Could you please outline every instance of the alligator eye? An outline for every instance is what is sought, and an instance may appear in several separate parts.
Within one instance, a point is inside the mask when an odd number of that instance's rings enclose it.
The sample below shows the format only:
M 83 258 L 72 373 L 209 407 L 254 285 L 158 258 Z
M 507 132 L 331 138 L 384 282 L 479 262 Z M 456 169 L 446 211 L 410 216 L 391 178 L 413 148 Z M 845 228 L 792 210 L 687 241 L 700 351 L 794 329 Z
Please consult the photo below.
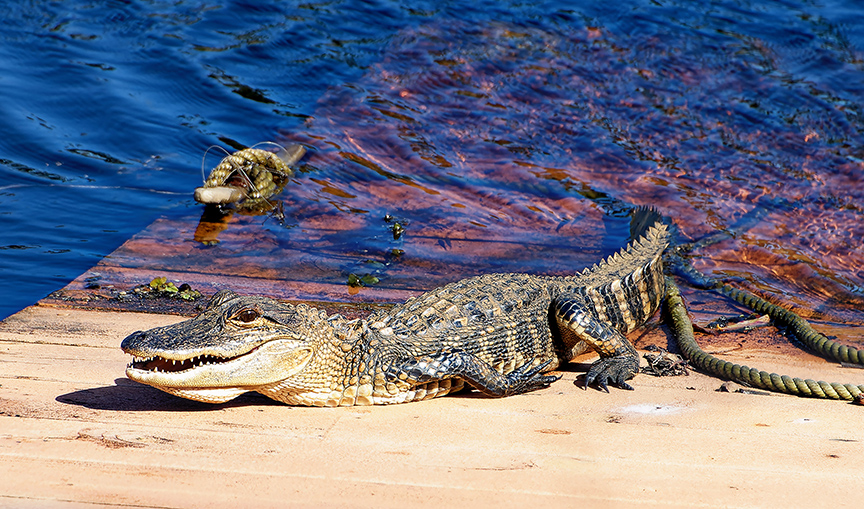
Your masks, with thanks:
M 234 318 L 244 323 L 250 323 L 256 320 L 260 315 L 256 310 L 252 309 L 246 309 L 234 315 Z

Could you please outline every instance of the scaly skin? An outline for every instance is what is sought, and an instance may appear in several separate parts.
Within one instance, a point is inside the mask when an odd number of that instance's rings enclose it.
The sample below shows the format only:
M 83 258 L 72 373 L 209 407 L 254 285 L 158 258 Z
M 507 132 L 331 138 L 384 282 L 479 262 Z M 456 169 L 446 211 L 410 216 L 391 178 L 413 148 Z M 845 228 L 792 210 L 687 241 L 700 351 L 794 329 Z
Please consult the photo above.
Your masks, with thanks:
M 261 297 L 240 296 L 229 291 L 218 292 L 202 315 L 179 324 L 134 333 L 123 340 L 121 347 L 135 358 L 127 369 L 127 377 L 182 397 L 209 402 L 225 402 L 246 391 L 256 391 L 281 402 L 297 405 L 336 406 L 400 403 L 437 397 L 462 389 L 465 383 L 492 397 L 508 396 L 546 387 L 558 378 L 545 373 L 592 347 L 601 357 L 586 374 L 586 385 L 595 382 L 605 390 L 609 382 L 630 390 L 626 381 L 638 372 L 638 355 L 624 335 L 642 324 L 656 312 L 665 290 L 661 258 L 670 236 L 656 211 L 641 208 L 634 218 L 634 242 L 606 260 L 574 276 L 553 277 L 518 274 L 490 274 L 469 278 L 435 289 L 394 308 L 362 320 L 349 321 L 303 305 L 292 305 Z

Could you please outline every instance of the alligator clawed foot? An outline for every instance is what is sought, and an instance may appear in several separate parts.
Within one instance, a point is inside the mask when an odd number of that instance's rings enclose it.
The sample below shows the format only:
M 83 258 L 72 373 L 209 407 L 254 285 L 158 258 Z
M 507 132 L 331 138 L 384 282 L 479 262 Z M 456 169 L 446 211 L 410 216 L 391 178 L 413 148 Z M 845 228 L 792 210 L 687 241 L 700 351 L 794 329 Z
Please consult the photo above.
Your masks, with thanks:
M 625 381 L 633 378 L 638 371 L 638 357 L 634 357 L 630 355 L 620 355 L 606 358 L 602 358 L 594 363 L 586 374 L 583 388 L 587 388 L 592 383 L 596 382 L 601 389 L 608 393 L 608 384 L 610 383 L 622 389 L 631 390 L 634 388 Z
M 541 364 L 531 368 L 532 362 L 526 363 L 505 376 L 510 384 L 506 395 L 512 395 L 519 394 L 547 387 L 552 383 L 560 379 L 560 376 L 550 375 L 542 375 L 541 372 L 549 366 L 552 361 L 551 359 Z

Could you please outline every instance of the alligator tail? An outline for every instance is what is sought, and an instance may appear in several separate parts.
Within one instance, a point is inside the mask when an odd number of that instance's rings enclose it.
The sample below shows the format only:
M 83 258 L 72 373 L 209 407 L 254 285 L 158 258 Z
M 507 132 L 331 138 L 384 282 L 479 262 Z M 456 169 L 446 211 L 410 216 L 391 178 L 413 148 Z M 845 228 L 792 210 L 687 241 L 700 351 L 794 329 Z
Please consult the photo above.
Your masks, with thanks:
M 648 207 L 644 206 L 636 209 L 633 213 L 630 226 L 630 242 L 634 241 L 646 235 L 649 229 L 656 224 L 665 222 L 661 214 L 653 207 Z

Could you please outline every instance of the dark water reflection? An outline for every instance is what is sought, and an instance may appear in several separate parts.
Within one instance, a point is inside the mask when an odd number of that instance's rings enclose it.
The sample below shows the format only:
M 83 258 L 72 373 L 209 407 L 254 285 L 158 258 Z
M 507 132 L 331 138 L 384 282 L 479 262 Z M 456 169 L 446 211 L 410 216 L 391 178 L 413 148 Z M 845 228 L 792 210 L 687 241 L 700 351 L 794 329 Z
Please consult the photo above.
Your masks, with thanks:
M 293 8 L 149 4 L 144 7 L 50 16 L 37 22 L 38 31 L 20 31 L 17 50 L 3 64 L 15 77 L 1 81 L 9 115 L 28 118 L 6 126 L 4 178 L 21 186 L 4 188 L 0 208 L 23 241 L 11 240 L 0 255 L 18 263 L 7 278 L 19 288 L 33 271 L 67 271 L 46 282 L 48 287 L 87 269 L 74 259 L 96 260 L 161 215 L 167 219 L 137 237 L 144 248 L 115 253 L 113 264 L 150 270 L 193 270 L 214 262 L 224 273 L 344 284 L 348 272 L 376 272 L 383 287 L 415 290 L 486 270 L 568 273 L 612 252 L 626 237 L 628 207 L 653 204 L 677 223 L 683 241 L 719 230 L 732 228 L 733 238 L 697 253 L 702 270 L 741 279 L 753 289 L 838 318 L 860 321 L 864 289 L 864 149 L 862 144 L 863 8 L 805 2 L 631 2 L 604 5 L 592 2 L 524 6 L 339 2 Z M 278 137 L 281 141 L 305 143 L 311 150 L 304 166 L 282 196 L 286 225 L 251 217 L 235 217 L 216 248 L 204 249 L 190 240 L 200 209 L 191 202 L 203 150 L 213 142 L 236 147 Z M 41 68 L 61 69 L 59 75 L 37 81 L 36 57 L 25 49 L 37 35 L 48 35 Z M 40 208 L 50 215 L 71 214 L 53 222 L 21 211 L 48 189 Z M 21 90 L 34 82 L 59 87 L 63 94 L 34 98 Z M 384 217 L 389 214 L 406 227 L 406 234 L 395 240 Z M 737 224 L 746 213 L 764 210 L 756 223 Z M 98 243 L 96 248 L 80 250 L 81 240 Z M 22 24 L 35 24 L 21 12 Z M 121 40 L 131 45 L 117 52 Z

